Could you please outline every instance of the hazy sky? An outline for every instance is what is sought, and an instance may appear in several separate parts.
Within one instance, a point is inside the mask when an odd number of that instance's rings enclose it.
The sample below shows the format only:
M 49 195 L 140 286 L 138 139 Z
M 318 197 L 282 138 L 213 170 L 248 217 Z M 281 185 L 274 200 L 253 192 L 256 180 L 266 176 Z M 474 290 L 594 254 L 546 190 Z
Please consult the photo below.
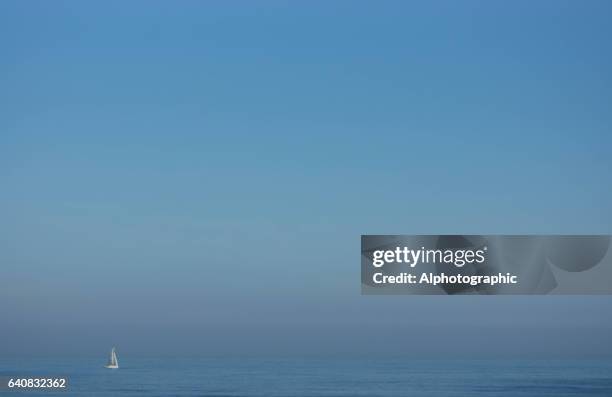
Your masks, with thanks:
M 612 233 L 612 44 L 612 5 L 609 1 L 261 2 L 93 2 L 2 1 L 0 9 L 0 354 L 104 353 L 114 344 L 127 353 L 210 354 L 401 354 L 430 357 L 495 355 L 572 356 L 612 355 L 612 297 L 468 297 L 360 296 L 360 234 L 473 233 Z

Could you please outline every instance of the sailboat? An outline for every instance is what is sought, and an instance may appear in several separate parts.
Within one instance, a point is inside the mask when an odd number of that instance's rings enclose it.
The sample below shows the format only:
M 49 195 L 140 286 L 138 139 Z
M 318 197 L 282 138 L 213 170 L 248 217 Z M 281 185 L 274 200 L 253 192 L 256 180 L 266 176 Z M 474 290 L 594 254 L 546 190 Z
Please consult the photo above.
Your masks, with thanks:
M 114 369 L 118 369 L 119 367 L 116 352 L 115 347 L 113 347 L 111 351 L 110 357 L 109 361 L 107 365 L 105 365 L 105 368 Z

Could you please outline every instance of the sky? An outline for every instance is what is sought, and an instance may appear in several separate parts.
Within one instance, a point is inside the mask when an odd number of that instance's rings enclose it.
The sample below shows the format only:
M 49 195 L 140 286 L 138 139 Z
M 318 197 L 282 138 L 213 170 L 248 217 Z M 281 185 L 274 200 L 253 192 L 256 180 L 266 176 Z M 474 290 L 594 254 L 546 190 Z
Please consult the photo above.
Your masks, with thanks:
M 612 357 L 612 297 L 458 297 L 360 296 L 360 234 L 430 234 L 612 233 L 612 111 L 611 3 L 606 1 L 518 1 L 461 1 L 158 2 L 2 1 L 0 10 L 0 355 L 103 354 L 114 344 L 126 354 L 263 355 L 355 355 L 396 354 L 414 357 Z

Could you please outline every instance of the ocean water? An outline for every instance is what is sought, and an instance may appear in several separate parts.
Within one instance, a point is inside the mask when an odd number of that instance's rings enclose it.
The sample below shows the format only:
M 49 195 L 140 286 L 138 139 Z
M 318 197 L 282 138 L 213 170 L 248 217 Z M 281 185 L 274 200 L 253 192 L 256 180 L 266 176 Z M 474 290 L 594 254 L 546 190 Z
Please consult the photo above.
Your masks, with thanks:
M 44 359 L 0 360 L 0 376 L 35 376 L 64 375 L 69 378 L 68 390 L 63 392 L 41 391 L 0 392 L 0 396 L 9 395 L 65 396 L 70 395 L 97 396 L 213 396 L 217 397 L 248 396 L 348 396 L 390 397 L 395 396 L 455 396 L 459 397 L 482 396 L 516 397 L 525 396 L 612 396 L 612 361 L 601 360 L 595 361 L 459 360 L 359 359 L 326 359 L 182 358 L 146 359 L 120 356 L 121 369 L 111 370 L 103 368 L 104 358 L 80 359 Z

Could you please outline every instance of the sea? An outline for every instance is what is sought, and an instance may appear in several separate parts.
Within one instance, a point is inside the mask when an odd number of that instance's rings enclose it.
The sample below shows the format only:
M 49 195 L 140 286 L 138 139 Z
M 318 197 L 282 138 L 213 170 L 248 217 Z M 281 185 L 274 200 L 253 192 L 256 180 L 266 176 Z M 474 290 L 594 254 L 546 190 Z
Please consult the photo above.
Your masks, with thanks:
M 65 391 L 33 390 L 8 391 L 0 388 L 0 396 L 64 396 L 71 395 L 94 396 L 202 396 L 221 397 L 260 396 L 309 397 L 322 396 L 345 397 L 368 396 L 375 397 L 420 396 L 464 397 L 481 396 L 515 397 L 526 396 L 612 396 L 612 360 L 412 360 L 404 358 L 239 358 L 141 358 L 120 356 L 120 370 L 105 369 L 101 358 L 0 359 L 0 377 L 36 377 L 63 376 L 69 378 Z

